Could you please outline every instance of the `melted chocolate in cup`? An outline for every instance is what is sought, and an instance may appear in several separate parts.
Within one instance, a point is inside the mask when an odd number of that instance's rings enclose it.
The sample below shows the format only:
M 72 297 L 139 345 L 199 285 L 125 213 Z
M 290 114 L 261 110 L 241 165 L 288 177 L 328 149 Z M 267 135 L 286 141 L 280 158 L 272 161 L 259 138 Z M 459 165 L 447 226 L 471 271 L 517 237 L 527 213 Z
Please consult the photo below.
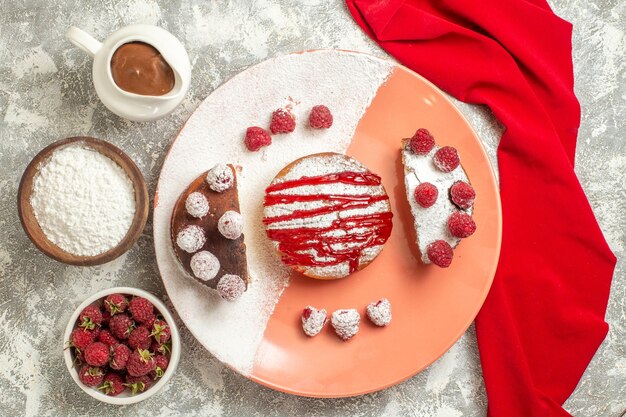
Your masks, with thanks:
M 157 49 L 150 45 L 142 42 L 131 42 L 120 46 L 114 53 L 111 60 L 111 70 L 114 81 L 118 87 L 125 91 L 141 95 L 156 96 L 160 96 L 166 94 L 172 90 L 174 86 L 175 80 L 174 72 L 170 66 L 164 59 Z

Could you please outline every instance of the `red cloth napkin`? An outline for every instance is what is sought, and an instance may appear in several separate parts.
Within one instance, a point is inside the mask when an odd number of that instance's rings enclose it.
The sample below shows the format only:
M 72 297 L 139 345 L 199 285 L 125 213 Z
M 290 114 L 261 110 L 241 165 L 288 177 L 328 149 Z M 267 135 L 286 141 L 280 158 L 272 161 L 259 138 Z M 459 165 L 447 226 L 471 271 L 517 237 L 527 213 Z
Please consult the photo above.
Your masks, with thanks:
M 604 319 L 615 260 L 603 237 L 573 169 L 577 131 L 580 123 L 580 108 L 573 91 L 573 73 L 571 57 L 571 25 L 554 14 L 544 0 L 435 0 L 347 0 L 348 8 L 359 25 L 390 54 L 446 91 L 465 102 L 486 104 L 506 127 L 498 151 L 503 221 L 503 236 L 500 260 L 492 288 L 476 320 L 476 329 L 488 400 L 488 416 L 567 416 L 561 405 L 571 393 L 608 330 Z

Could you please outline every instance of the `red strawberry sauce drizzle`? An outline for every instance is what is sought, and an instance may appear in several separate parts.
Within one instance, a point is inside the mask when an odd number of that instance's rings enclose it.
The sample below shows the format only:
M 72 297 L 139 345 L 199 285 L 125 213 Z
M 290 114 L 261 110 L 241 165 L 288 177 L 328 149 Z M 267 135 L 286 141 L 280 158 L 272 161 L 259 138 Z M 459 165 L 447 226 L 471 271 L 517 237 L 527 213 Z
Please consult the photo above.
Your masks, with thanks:
M 382 212 L 337 219 L 332 222 L 331 226 L 322 228 L 309 228 L 267 229 L 267 236 L 278 243 L 278 248 L 283 255 L 282 259 L 286 264 L 313 267 L 333 266 L 348 261 L 350 273 L 358 269 L 361 253 L 366 248 L 384 244 L 390 235 L 392 227 L 392 212 Z M 305 177 L 271 185 L 266 190 L 265 206 L 289 203 L 322 200 L 338 203 L 311 210 L 295 210 L 290 214 L 263 219 L 265 224 L 319 215 L 348 209 L 363 208 L 375 202 L 388 200 L 388 196 L 319 194 L 315 195 L 291 195 L 269 194 L 270 192 L 279 191 L 300 186 L 338 183 L 375 186 L 381 184 L 380 177 L 372 173 L 341 172 L 314 177 Z M 359 242 L 359 245 L 342 249 L 333 249 L 330 245 Z M 327 233 L 336 230 L 344 230 L 348 233 L 343 236 L 328 236 Z M 316 260 L 314 255 L 300 252 L 308 249 L 315 249 L 318 258 L 327 258 L 324 260 Z M 354 228 L 367 229 L 359 232 L 347 231 Z

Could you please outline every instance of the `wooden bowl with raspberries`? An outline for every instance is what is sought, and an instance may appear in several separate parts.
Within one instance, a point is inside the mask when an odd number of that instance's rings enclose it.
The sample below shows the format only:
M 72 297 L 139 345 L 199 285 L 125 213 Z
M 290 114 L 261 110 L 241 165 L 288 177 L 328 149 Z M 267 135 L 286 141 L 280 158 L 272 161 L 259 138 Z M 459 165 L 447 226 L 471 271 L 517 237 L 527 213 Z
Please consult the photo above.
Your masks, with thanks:
M 92 397 L 106 403 L 118 405 L 126 405 L 145 400 L 158 392 L 173 376 L 180 360 L 180 336 L 172 315 L 164 304 L 157 298 L 144 290 L 128 287 L 116 287 L 98 292 L 87 299 L 77 308 L 70 319 L 65 332 L 63 349 L 66 365 L 73 379 L 82 390 Z

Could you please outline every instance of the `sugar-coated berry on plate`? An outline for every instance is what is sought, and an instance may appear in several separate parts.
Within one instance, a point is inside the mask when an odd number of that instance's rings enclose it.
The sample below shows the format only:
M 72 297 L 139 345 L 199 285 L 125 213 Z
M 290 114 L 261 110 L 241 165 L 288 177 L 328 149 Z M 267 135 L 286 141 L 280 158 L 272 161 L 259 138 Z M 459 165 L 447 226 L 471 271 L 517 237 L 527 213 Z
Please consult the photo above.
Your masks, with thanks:
M 105 394 L 111 396 L 115 396 L 120 394 L 125 390 L 125 386 L 121 375 L 117 373 L 113 372 L 109 372 L 104 376 L 102 385 L 97 388 Z
M 226 274 L 220 278 L 216 288 L 220 296 L 225 300 L 230 301 L 234 301 L 240 297 L 245 291 L 246 285 L 244 281 L 240 276 L 231 274 Z
M 128 306 L 128 302 L 125 296 L 121 294 L 110 294 L 105 298 L 104 303 L 104 308 L 106 312 L 110 313 L 111 316 L 126 311 Z
M 234 176 L 233 172 L 229 166 L 223 163 L 219 163 L 212 167 L 207 173 L 206 177 L 206 181 L 210 189 L 216 192 L 220 193 L 225 191 L 231 188 L 234 184 Z
M 472 207 L 474 203 L 476 195 L 475 191 L 471 185 L 463 181 L 456 181 L 451 187 L 449 191 L 451 202 L 461 209 L 468 209 Z
M 141 325 L 132 330 L 128 339 L 128 345 L 132 350 L 141 349 L 149 349 L 152 341 L 151 337 L 151 333 L 147 326 Z
M 427 245 L 427 255 L 429 260 L 434 264 L 438 266 L 443 268 L 447 267 L 451 264 L 453 256 L 453 252 L 452 248 L 446 241 L 442 240 L 437 240 Z
M 435 165 L 440 171 L 447 172 L 451 172 L 459 166 L 460 162 L 460 158 L 457 151 L 454 147 L 448 146 L 444 146 L 436 151 L 433 157 L 433 161 Z
M 97 326 L 101 324 L 103 318 L 102 313 L 99 307 L 93 304 L 86 307 L 82 311 L 79 316 L 79 326 L 88 329 L 93 330 Z
M 125 370 L 126 366 L 131 354 L 131 350 L 127 345 L 120 343 L 113 345 L 110 349 L 111 353 L 111 357 L 109 362 L 110 368 L 117 370 Z
M 241 235 L 243 231 L 243 216 L 239 213 L 232 210 L 228 210 L 219 218 L 217 227 L 219 232 L 228 239 L 233 240 L 238 239 Z
M 190 261 L 190 267 L 195 277 L 206 281 L 215 278 L 220 268 L 220 263 L 218 258 L 209 251 L 200 251 L 193 255 Z
M 448 229 L 451 235 L 458 238 L 465 238 L 470 236 L 474 233 L 476 229 L 476 225 L 470 214 L 465 213 L 460 211 L 456 211 L 449 216 L 447 223 Z
M 193 217 L 197 218 L 201 218 L 207 215 L 209 208 L 209 204 L 207 198 L 200 192 L 191 192 L 187 197 L 185 203 L 185 208 L 188 214 Z
M 102 369 L 85 364 L 79 369 L 78 374 L 80 381 L 87 386 L 96 387 L 102 383 L 104 376 Z
M 360 315 L 356 309 L 341 309 L 334 311 L 331 317 L 331 324 L 337 334 L 342 340 L 346 341 L 352 338 L 359 331 Z
M 97 367 L 101 367 L 105 365 L 109 362 L 109 347 L 103 343 L 99 342 L 94 342 L 86 347 L 84 350 L 84 358 L 86 363 L 92 366 Z
M 270 125 L 270 130 L 272 134 L 283 133 L 289 133 L 294 131 L 296 124 L 295 117 L 288 111 L 284 109 L 278 109 L 273 112 Z
M 436 186 L 432 184 L 427 182 L 423 182 L 417 186 L 415 190 L 414 195 L 416 201 L 421 207 L 426 208 L 431 207 L 436 201 L 438 197 L 438 190 Z
M 86 329 L 79 327 L 73 330 L 70 336 L 70 346 L 71 346 L 82 351 L 89 345 L 94 342 L 96 334 L 93 330 Z
M 391 309 L 391 305 L 388 299 L 384 298 L 368 304 L 366 309 L 366 313 L 371 322 L 378 326 L 387 326 L 390 322 L 392 318 Z
M 322 329 L 327 321 L 327 313 L 325 309 L 319 309 L 319 310 L 312 306 L 308 306 L 304 308 L 301 316 L 302 326 L 304 333 L 308 336 L 312 337 L 318 334 Z
M 202 248 L 206 241 L 205 231 L 200 227 L 196 225 L 188 225 L 178 232 L 176 240 L 177 245 L 183 250 L 189 253 L 193 253 L 197 251 Z
M 315 105 L 311 110 L 309 117 L 309 124 L 311 128 L 317 129 L 321 129 L 330 128 L 333 123 L 333 116 L 328 107 L 324 105 Z
M 126 368 L 129 375 L 134 376 L 142 376 L 147 374 L 156 368 L 156 362 L 154 358 L 154 354 L 147 350 L 137 349 L 131 353 L 130 357 L 127 363 Z
M 263 147 L 271 145 L 272 139 L 269 133 L 264 129 L 260 127 L 256 126 L 248 127 L 244 138 L 244 143 L 247 149 L 251 151 L 255 152 L 259 150 Z
M 119 340 L 123 340 L 127 339 L 130 333 L 135 326 L 134 321 L 128 316 L 124 314 L 117 314 L 110 319 L 109 324 L 109 329 L 112 335 Z
M 411 138 L 409 142 L 409 145 L 411 149 L 415 154 L 422 155 L 428 154 L 433 148 L 435 144 L 434 138 L 428 130 L 424 128 L 419 128 Z
M 152 323 L 155 317 L 154 311 L 154 307 L 152 303 L 146 299 L 141 297 L 135 297 L 129 301 L 129 310 L 131 313 L 133 320 L 139 323 L 145 323 L 149 322 Z

